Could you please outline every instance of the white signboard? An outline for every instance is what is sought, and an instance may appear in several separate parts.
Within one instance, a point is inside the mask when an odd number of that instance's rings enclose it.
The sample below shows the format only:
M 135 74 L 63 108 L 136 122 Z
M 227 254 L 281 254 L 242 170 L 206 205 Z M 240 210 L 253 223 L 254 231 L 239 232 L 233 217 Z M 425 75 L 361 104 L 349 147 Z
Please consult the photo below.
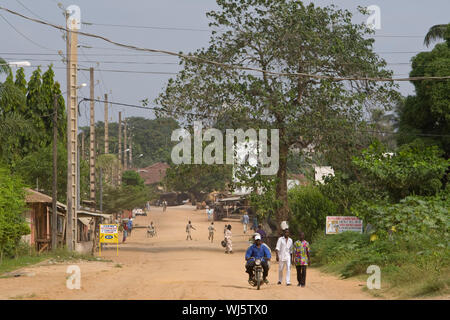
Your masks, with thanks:
M 363 221 L 355 216 L 326 216 L 326 234 L 334 234 L 341 233 L 345 231 L 352 231 L 362 233 L 363 229 Z

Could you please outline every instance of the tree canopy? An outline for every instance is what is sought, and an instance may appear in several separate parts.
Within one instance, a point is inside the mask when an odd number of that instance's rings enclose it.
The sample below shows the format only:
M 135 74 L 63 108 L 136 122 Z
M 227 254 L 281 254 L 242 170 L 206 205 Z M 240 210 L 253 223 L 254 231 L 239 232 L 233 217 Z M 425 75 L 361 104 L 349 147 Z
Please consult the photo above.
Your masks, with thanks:
M 338 9 L 334 6 L 318 7 L 313 4 L 305 5 L 302 1 L 234 0 L 217 0 L 219 10 L 210 12 L 206 15 L 213 21 L 209 25 L 222 29 L 220 33 L 212 32 L 210 46 L 190 54 L 197 59 L 182 60 L 184 68 L 175 79 L 169 80 L 165 92 L 156 100 L 168 113 L 184 119 L 189 123 L 196 119 L 203 119 L 212 123 L 225 112 L 232 114 L 235 119 L 246 120 L 249 128 L 279 129 L 279 169 L 277 175 L 276 196 L 282 203 L 276 213 L 278 221 L 287 220 L 289 214 L 286 179 L 288 151 L 291 146 L 298 146 L 301 150 L 313 146 L 315 151 L 332 152 L 337 147 L 344 151 L 345 141 L 357 133 L 355 124 L 361 121 L 365 112 L 376 103 L 377 107 L 390 108 L 393 99 L 397 98 L 393 84 L 370 81 L 334 81 L 329 78 L 318 79 L 306 76 L 277 76 L 245 70 L 242 67 L 253 67 L 269 72 L 279 72 L 287 74 L 302 73 L 334 77 L 389 77 L 392 73 L 384 68 L 387 63 L 373 52 L 373 38 L 369 38 L 372 31 L 364 24 L 353 24 L 350 11 Z M 205 63 L 204 60 L 212 60 L 224 65 Z M 242 68 L 226 67 L 231 64 Z

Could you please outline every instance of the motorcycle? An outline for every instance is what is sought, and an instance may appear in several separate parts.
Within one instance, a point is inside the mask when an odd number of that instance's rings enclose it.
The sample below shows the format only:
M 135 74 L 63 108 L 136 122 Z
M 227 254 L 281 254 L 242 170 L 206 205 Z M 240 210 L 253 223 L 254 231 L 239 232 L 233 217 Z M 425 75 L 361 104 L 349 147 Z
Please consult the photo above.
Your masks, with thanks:
M 255 264 L 253 268 L 254 279 L 253 280 L 253 286 L 256 286 L 258 291 L 259 289 L 260 291 L 260 286 L 263 282 L 263 268 L 261 264 L 261 259 L 256 259 L 255 262 Z

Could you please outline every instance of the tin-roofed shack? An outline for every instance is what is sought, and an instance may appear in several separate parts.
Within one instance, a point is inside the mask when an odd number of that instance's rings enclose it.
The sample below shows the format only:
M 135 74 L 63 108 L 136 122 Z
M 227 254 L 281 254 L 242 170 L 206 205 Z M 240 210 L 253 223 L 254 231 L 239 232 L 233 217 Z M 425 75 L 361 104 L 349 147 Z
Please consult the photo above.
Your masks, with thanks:
M 31 231 L 30 235 L 24 236 L 23 240 L 40 252 L 51 249 L 52 227 L 52 197 L 31 189 L 26 189 L 26 196 L 25 200 L 29 209 L 24 214 L 26 221 L 29 225 Z M 77 239 L 75 251 L 88 253 L 95 249 L 96 235 L 99 223 L 111 223 L 111 215 L 102 214 L 101 212 L 92 210 L 88 208 L 80 208 L 77 212 Z M 65 236 L 67 223 L 66 215 L 67 209 L 65 204 L 57 202 L 57 239 L 58 247 L 64 247 L 66 240 Z
M 27 188 L 25 201 L 29 209 L 24 214 L 26 221 L 29 225 L 31 232 L 29 235 L 23 237 L 23 240 L 27 242 L 30 246 L 34 246 L 38 253 L 51 248 L 51 236 L 52 198 L 42 193 Z M 57 241 L 60 248 L 65 242 L 66 210 L 65 205 L 57 201 Z

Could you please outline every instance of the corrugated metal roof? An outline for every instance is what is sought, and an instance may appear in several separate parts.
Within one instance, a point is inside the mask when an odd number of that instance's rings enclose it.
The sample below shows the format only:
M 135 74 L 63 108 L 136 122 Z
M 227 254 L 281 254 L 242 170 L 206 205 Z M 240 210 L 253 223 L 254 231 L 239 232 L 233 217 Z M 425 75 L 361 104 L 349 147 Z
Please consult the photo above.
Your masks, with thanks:
M 25 188 L 26 192 L 26 196 L 25 199 L 26 203 L 52 203 L 52 197 L 34 190 L 33 189 Z M 65 209 L 66 209 L 66 205 L 62 203 L 58 202 L 57 201 L 57 206 L 61 207 Z

